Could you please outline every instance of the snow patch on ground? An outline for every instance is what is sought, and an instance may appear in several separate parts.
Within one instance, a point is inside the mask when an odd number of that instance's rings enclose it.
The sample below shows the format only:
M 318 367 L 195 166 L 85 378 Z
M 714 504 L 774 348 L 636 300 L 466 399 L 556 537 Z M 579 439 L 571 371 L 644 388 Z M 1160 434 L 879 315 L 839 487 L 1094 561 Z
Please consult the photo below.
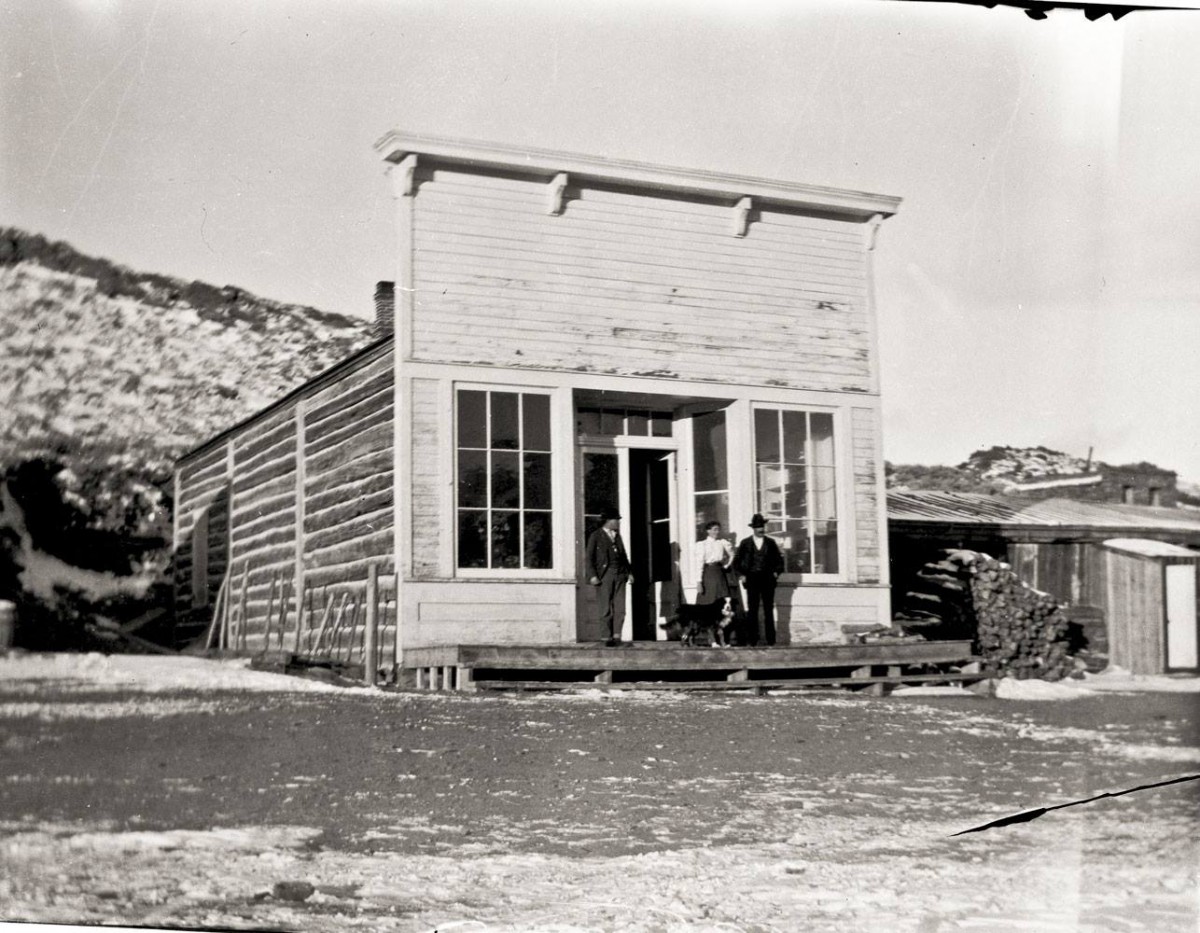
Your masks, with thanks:
M 999 699 L 1034 701 L 1054 701 L 1079 699 L 1082 694 L 1080 690 L 1063 682 L 1053 682 L 1033 679 L 1021 680 L 1005 677 L 996 682 L 996 695 Z
M 66 686 L 75 691 L 120 689 L 151 693 L 185 690 L 218 690 L 270 692 L 341 693 L 350 688 L 275 673 L 250 670 L 250 659 L 213 660 L 182 656 L 105 655 L 99 653 L 77 654 L 22 654 L 0 655 L 0 681 L 7 686 L 14 683 L 54 681 L 57 689 Z M 17 709 L 15 715 L 34 715 L 27 710 Z M 29 704 L 9 704 L 20 708 Z
M 974 698 L 978 695 L 960 686 L 924 686 L 900 687 L 893 690 L 890 696 L 905 697 L 932 697 L 930 696 Z
M 1161 674 L 1157 675 L 1135 675 L 1124 669 L 1111 667 L 1100 673 L 1086 675 L 1083 681 L 1073 681 L 1082 689 L 1091 691 L 1200 693 L 1200 677 Z

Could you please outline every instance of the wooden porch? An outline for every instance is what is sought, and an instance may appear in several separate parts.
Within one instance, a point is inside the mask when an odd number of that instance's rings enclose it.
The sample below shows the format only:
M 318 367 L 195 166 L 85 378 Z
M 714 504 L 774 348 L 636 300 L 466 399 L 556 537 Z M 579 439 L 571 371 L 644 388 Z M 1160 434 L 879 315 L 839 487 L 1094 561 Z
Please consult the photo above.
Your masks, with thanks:
M 952 683 L 984 679 L 973 659 L 969 640 L 912 643 L 741 648 L 690 648 L 675 642 L 638 642 L 617 647 L 590 644 L 538 646 L 528 645 L 455 645 L 404 649 L 398 684 L 406 689 L 469 691 L 494 690 L 634 689 L 649 690 L 761 690 L 839 685 L 866 688 L 880 695 L 896 684 Z

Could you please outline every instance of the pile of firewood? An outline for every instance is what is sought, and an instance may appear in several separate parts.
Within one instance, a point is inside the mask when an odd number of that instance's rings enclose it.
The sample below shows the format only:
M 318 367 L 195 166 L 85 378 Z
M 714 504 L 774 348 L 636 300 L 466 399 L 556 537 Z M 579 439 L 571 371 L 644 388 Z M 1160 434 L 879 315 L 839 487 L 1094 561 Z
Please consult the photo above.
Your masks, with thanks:
M 926 625 L 940 625 L 959 630 L 971 630 L 985 670 L 998 676 L 1058 680 L 1072 672 L 1073 662 L 1068 649 L 1068 620 L 1055 598 L 1022 582 L 1008 564 L 979 552 L 964 549 L 947 551 L 941 560 L 926 565 L 919 577 L 932 592 L 907 594 L 925 608 L 916 615 L 923 616 Z M 915 619 L 900 622 L 906 628 L 914 627 Z

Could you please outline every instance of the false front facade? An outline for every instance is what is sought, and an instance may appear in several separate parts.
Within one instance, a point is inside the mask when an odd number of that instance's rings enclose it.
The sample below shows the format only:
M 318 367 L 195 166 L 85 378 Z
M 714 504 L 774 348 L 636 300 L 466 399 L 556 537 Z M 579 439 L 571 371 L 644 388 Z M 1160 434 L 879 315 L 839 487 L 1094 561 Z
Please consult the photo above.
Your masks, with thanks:
M 762 512 L 787 561 L 777 598 L 782 643 L 829 643 L 890 620 L 879 408 L 878 357 L 871 265 L 876 230 L 899 201 L 878 195 L 392 133 L 376 145 L 392 180 L 398 234 L 393 337 L 384 339 L 266 411 L 183 457 L 177 475 L 178 604 L 184 614 L 223 601 L 243 614 L 248 650 L 276 612 L 280 644 L 300 643 L 332 593 L 359 586 L 374 565 L 394 597 L 391 650 L 455 644 L 567 644 L 598 639 L 592 589 L 583 578 L 583 545 L 604 507 L 619 510 L 634 575 L 627 594 L 626 639 L 663 640 L 679 603 L 694 599 L 693 545 L 710 519 L 740 539 L 753 512 Z

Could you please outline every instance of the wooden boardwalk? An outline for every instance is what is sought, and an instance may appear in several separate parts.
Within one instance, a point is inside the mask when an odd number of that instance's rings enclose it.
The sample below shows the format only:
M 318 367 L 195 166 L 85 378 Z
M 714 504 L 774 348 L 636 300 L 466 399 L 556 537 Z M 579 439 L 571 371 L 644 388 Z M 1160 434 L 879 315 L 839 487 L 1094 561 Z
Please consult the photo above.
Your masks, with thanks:
M 929 682 L 949 683 L 983 679 L 985 675 L 961 671 L 973 661 L 969 640 L 858 645 L 797 646 L 765 648 L 688 648 L 676 642 L 647 642 L 607 648 L 601 644 L 557 645 L 454 645 L 404 649 L 399 681 L 401 687 L 437 690 L 555 690 L 580 688 L 678 690 L 755 690 L 796 687 L 842 685 L 869 688 L 880 694 L 890 685 Z

